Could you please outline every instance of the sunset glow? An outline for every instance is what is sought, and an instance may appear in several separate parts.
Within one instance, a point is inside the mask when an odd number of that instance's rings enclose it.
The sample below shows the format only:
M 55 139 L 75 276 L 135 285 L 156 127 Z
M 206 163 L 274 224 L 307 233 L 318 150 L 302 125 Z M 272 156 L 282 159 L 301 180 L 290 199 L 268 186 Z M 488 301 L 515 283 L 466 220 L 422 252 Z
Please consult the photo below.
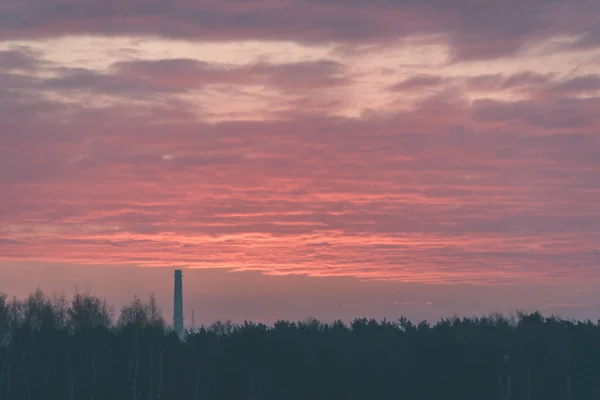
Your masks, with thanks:
M 25 263 L 77 266 L 83 275 L 94 268 L 173 267 L 257 273 L 278 277 L 289 275 L 406 284 L 494 286 L 503 285 L 573 285 L 599 283 L 600 241 L 600 7 L 599 1 L 432 1 L 426 6 L 416 1 L 221 1 L 121 2 L 57 0 L 25 0 L 0 6 L 0 264 Z M 390 304 L 436 306 L 432 298 L 388 300 Z M 581 304 L 580 298 L 547 299 L 549 304 Z

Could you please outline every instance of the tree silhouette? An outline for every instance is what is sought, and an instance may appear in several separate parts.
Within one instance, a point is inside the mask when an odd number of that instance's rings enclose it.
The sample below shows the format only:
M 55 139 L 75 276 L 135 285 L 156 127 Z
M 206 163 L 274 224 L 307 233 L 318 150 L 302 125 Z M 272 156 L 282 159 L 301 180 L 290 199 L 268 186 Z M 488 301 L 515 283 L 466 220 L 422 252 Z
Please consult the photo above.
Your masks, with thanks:
M 403 317 L 393 321 L 357 318 L 348 325 L 339 320 L 329 324 L 313 319 L 298 322 L 278 321 L 272 326 L 250 322 L 239 325 L 224 320 L 187 332 L 183 341 L 165 322 L 153 296 L 146 302 L 136 297 L 121 309 L 117 318 L 104 301 L 90 294 L 75 294 L 70 304 L 63 296 L 48 297 L 39 289 L 22 301 L 0 294 L 0 399 L 20 400 L 45 399 L 92 400 L 115 399 L 165 400 L 170 399 L 210 400 L 223 399 L 388 399 L 457 399 L 598 400 L 600 393 L 600 324 L 589 321 L 567 321 L 535 312 L 530 314 L 519 312 L 515 318 L 493 315 L 476 318 L 448 318 L 433 324 L 423 321 L 416 324 Z

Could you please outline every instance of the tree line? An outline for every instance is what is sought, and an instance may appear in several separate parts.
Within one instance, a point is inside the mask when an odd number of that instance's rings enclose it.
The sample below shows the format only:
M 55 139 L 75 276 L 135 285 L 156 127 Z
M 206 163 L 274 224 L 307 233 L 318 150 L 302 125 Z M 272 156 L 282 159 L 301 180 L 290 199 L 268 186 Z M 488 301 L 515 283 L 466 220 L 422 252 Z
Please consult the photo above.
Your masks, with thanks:
M 105 301 L 89 294 L 76 294 L 69 302 L 63 297 L 50 297 L 38 290 L 23 301 L 0 295 L 0 399 L 15 400 L 204 400 L 229 399 L 234 400 L 377 399 L 422 400 L 456 399 L 465 400 L 600 400 L 600 324 L 589 321 L 569 321 L 537 313 L 519 313 L 514 317 L 495 315 L 473 318 L 448 318 L 433 324 L 424 321 L 414 324 L 404 316 L 392 321 L 358 318 L 348 325 L 340 321 L 327 324 L 314 319 L 301 322 L 278 321 L 272 326 L 252 322 L 236 325 L 226 321 L 188 331 L 182 339 L 165 322 L 153 296 L 147 302 L 136 298 L 120 310 L 117 319 Z

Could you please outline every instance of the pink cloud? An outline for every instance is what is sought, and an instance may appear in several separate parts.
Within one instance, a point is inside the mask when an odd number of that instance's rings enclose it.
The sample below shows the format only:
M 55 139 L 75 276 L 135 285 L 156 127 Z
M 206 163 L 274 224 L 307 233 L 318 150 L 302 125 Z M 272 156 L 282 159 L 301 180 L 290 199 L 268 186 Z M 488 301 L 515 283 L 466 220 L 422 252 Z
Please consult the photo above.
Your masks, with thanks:
M 6 188 L 0 200 L 2 258 L 123 265 L 212 267 L 262 271 L 272 275 L 353 276 L 365 279 L 389 279 L 409 282 L 490 284 L 581 279 L 597 269 L 600 216 L 595 201 L 600 190 L 597 174 L 600 144 L 593 130 L 597 107 L 595 99 L 532 99 L 514 103 L 490 101 L 468 104 L 449 91 L 423 102 L 410 112 L 403 112 L 384 122 L 376 118 L 350 119 L 298 115 L 287 121 L 206 124 L 167 104 L 162 108 L 150 108 L 140 115 L 138 106 L 93 110 L 72 108 L 68 122 L 45 103 L 3 103 L 18 117 L 18 124 L 3 123 L 0 183 Z M 155 123 L 170 114 L 178 116 L 178 121 Z M 512 129 L 501 129 L 496 122 L 508 124 Z M 70 163 L 83 153 L 87 157 Z
M 385 115 L 367 111 L 359 118 L 332 116 L 364 93 L 345 90 L 353 83 L 349 65 L 324 58 L 313 61 L 228 66 L 189 59 L 135 60 L 117 62 L 102 72 L 42 63 L 40 55 L 21 50 L 0 51 L 0 239 L 2 259 L 87 264 L 196 267 L 261 272 L 271 275 L 349 276 L 365 280 L 487 285 L 594 280 L 598 264 L 600 179 L 599 97 L 592 97 L 599 86 L 596 74 L 566 78 L 532 72 L 451 77 L 434 73 L 418 73 L 394 85 L 387 94 L 395 97 Z M 584 35 L 574 46 L 596 46 L 599 37 L 592 24 L 599 16 L 597 4 L 583 0 L 565 10 L 561 3 L 536 0 L 524 2 L 398 2 L 308 1 L 190 2 L 181 0 L 158 5 L 127 1 L 114 6 L 96 0 L 82 6 L 67 0 L 44 2 L 28 0 L 8 6 L 0 31 L 4 38 L 45 38 L 76 34 L 148 35 L 195 40 L 288 40 L 309 44 L 389 43 L 394 39 L 433 33 L 451 46 L 451 61 L 462 62 L 513 55 L 529 41 L 563 35 Z M 203 106 L 177 97 L 195 91 L 207 96 L 210 84 L 225 85 L 224 93 L 233 97 L 249 84 L 276 90 L 280 95 L 265 99 L 256 121 L 206 122 Z M 469 92 L 495 92 L 519 91 L 520 100 L 470 99 Z M 83 91 L 94 99 L 108 94 L 114 101 L 108 104 L 56 100 L 57 95 L 76 101 Z M 404 91 L 417 92 L 429 88 L 440 89 L 405 107 Z

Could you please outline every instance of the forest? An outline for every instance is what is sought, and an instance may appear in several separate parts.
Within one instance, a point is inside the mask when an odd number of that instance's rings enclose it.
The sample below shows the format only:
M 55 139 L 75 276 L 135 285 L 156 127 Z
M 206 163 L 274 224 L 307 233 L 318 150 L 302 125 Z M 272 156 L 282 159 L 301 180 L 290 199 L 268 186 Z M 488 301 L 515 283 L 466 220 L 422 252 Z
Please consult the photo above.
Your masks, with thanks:
M 346 325 L 342 322 L 326 323 L 315 320 L 300 322 L 278 321 L 271 326 L 250 322 L 238 325 L 223 321 L 188 332 L 181 339 L 164 320 L 154 298 L 144 301 L 136 297 L 116 314 L 103 300 L 88 294 L 75 294 L 71 300 L 58 296 L 49 296 L 38 290 L 22 301 L 0 294 L 0 399 L 15 400 L 215 400 L 378 399 L 423 400 L 457 399 L 464 400 L 600 400 L 600 324 L 592 321 L 570 321 L 537 313 L 517 312 L 513 318 L 500 315 L 443 319 L 434 324 L 423 321 L 415 324 L 403 316 L 393 321 L 358 318 Z

